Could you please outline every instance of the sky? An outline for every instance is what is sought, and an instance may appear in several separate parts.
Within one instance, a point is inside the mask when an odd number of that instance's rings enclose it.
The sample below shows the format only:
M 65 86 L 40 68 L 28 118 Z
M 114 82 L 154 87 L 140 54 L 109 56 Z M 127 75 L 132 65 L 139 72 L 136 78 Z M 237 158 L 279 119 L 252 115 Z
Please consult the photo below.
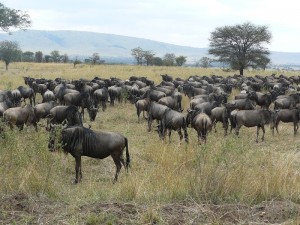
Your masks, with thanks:
M 271 51 L 292 52 L 300 52 L 300 0 L 109 0 L 14 0 L 3 0 L 0 2 L 7 7 L 20 10 L 25 11 L 29 14 L 32 21 L 32 26 L 28 29 L 41 30 L 67 30 L 86 31 L 121 35 L 148 39 L 178 45 L 203 48 L 209 47 L 209 41 L 210 33 L 218 27 L 227 25 L 231 26 L 248 22 L 261 26 L 267 26 L 272 34 L 271 43 L 267 46 Z

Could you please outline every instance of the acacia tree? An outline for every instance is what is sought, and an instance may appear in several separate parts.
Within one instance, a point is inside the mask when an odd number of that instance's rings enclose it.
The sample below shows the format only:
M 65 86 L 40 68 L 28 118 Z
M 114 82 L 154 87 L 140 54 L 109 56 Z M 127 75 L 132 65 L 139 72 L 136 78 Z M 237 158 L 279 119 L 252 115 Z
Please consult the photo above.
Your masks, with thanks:
M 174 66 L 175 61 L 175 57 L 176 58 L 174 53 L 166 53 L 163 58 L 163 64 L 166 66 Z
M 154 55 L 156 54 L 149 50 L 146 51 L 143 51 L 143 54 L 144 60 L 147 66 L 152 65 L 153 65 L 154 61 Z
M 8 67 L 9 63 L 16 59 L 21 51 L 19 46 L 17 42 L 9 41 L 4 41 L 0 42 L 0 59 L 4 61 L 6 66 L 6 70 L 8 70 Z
M 11 27 L 13 27 L 21 29 L 26 29 L 26 28 L 31 26 L 31 22 L 30 17 L 26 12 L 23 12 L 19 10 L 9 8 L 0 3 L 0 27 L 3 31 L 8 32 Z
M 136 59 L 137 65 L 142 65 L 143 63 L 144 54 L 144 50 L 140 47 L 138 47 L 131 50 L 131 55 Z
M 270 62 L 269 57 L 270 52 L 264 45 L 269 44 L 272 36 L 267 26 L 257 26 L 249 22 L 246 22 L 240 25 L 219 27 L 215 29 L 215 31 L 211 32 L 209 50 L 209 54 L 211 54 L 218 58 L 215 60 L 225 63 L 229 64 L 232 69 L 239 70 L 241 76 L 243 72 L 247 67 L 259 68 L 258 67 L 266 67 L 266 62 Z
M 39 51 L 35 52 L 35 54 L 34 59 L 35 57 L 35 62 L 41 63 L 43 60 L 43 55 L 42 51 Z
M 176 64 L 178 66 L 182 66 L 185 62 L 186 64 L 186 58 L 188 57 L 184 56 L 179 56 L 175 58 Z
M 53 50 L 50 54 L 53 61 L 53 62 L 57 63 L 61 61 L 61 56 L 58 50 Z

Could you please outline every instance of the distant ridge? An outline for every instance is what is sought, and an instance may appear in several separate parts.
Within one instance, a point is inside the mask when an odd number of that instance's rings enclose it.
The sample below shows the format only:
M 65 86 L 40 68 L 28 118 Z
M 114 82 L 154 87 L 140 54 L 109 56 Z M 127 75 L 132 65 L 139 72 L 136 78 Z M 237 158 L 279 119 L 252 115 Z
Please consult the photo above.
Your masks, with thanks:
M 207 52 L 209 48 L 199 48 L 175 45 L 146 39 L 112 34 L 108 34 L 82 31 L 54 31 L 32 30 L 24 31 L 20 31 L 12 32 L 11 36 L 6 33 L 0 33 L 0 41 L 7 40 L 19 42 L 22 51 L 33 51 L 31 52 L 41 51 L 45 54 L 49 54 L 52 50 L 57 50 L 62 54 L 68 54 L 71 58 L 74 57 L 82 58 L 91 56 L 94 53 L 99 53 L 100 57 L 105 59 L 107 61 L 116 61 L 129 63 L 133 63 L 134 59 L 131 55 L 131 49 L 138 47 L 140 47 L 144 50 L 150 50 L 160 57 L 167 53 L 173 53 L 177 56 L 182 55 L 187 56 L 187 61 L 190 63 L 194 63 L 204 56 L 208 56 Z M 272 64 L 300 65 L 300 53 L 276 52 L 271 52 L 271 56 Z

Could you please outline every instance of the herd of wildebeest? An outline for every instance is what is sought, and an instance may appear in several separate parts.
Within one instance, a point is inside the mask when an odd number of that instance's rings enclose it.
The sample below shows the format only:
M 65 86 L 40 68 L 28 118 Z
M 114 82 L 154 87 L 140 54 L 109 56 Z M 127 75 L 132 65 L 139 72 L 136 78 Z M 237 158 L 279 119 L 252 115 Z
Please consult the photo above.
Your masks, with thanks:
M 258 141 L 260 127 L 263 131 L 262 140 L 264 142 L 265 125 L 270 124 L 273 135 L 275 128 L 278 134 L 278 125 L 280 121 L 287 123 L 293 123 L 295 136 L 298 129 L 298 122 L 300 118 L 300 95 L 299 90 L 300 76 L 291 76 L 277 75 L 262 76 L 258 75 L 251 77 L 236 75 L 226 77 L 214 75 L 210 76 L 191 76 L 187 79 L 177 78 L 166 74 L 161 75 L 162 81 L 157 85 L 146 77 L 140 76 L 132 76 L 127 80 L 116 78 L 104 79 L 97 77 L 91 80 L 83 79 L 69 81 L 61 78 L 51 79 L 37 79 L 30 77 L 24 77 L 24 85 L 12 90 L 0 91 L 0 114 L 2 118 L 0 132 L 4 138 L 8 125 L 12 130 L 15 125 L 22 131 L 24 125 L 33 125 L 38 132 L 37 124 L 44 125 L 49 133 L 49 139 L 48 146 L 49 150 L 54 151 L 59 141 L 64 151 L 71 154 L 76 160 L 76 174 L 75 183 L 79 183 L 82 177 L 81 166 L 81 156 L 86 156 L 103 159 L 111 155 L 116 166 L 115 181 L 117 180 L 122 164 L 127 171 L 131 163 L 128 148 L 128 139 L 119 133 L 103 131 L 97 131 L 84 127 L 82 122 L 85 116 L 84 111 L 87 111 L 90 121 L 94 121 L 101 108 L 103 112 L 107 109 L 107 102 L 112 107 L 125 101 L 132 103 L 135 107 L 137 114 L 137 124 L 141 119 L 141 113 L 147 121 L 147 130 L 151 132 L 153 119 L 158 121 L 155 127 L 159 138 L 164 140 L 168 131 L 169 143 L 172 130 L 177 131 L 181 142 L 184 137 L 185 142 L 189 143 L 188 130 L 190 126 L 196 131 L 198 138 L 198 144 L 206 143 L 207 134 L 216 128 L 216 122 L 222 122 L 225 136 L 233 129 L 238 136 L 241 126 L 250 127 L 257 127 L 256 143 Z M 182 109 L 182 96 L 188 96 L 190 105 L 188 109 Z M 42 103 L 36 104 L 36 97 L 42 98 Z M 239 90 L 238 95 L 232 96 L 232 90 Z M 123 152 L 126 148 L 126 160 L 123 159 Z M 58 123 L 63 125 L 58 130 Z M 46 123 L 40 123 L 42 119 Z

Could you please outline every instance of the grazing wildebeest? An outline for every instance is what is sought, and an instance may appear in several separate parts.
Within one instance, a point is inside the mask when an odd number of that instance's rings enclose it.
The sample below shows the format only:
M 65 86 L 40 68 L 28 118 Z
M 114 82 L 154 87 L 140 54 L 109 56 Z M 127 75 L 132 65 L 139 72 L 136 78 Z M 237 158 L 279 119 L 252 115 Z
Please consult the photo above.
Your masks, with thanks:
M 25 123 L 27 125 L 32 125 L 34 126 L 36 131 L 38 131 L 37 129 L 37 125 L 36 118 L 33 107 L 30 105 L 26 105 L 22 107 L 16 107 L 7 109 L 3 114 L 3 118 L 4 122 L 8 123 L 11 129 L 13 129 L 13 126 L 16 125 L 21 131 L 23 128 Z
M 200 139 L 204 140 L 205 145 L 206 143 L 207 135 L 212 129 L 212 122 L 209 116 L 204 113 L 200 113 L 195 110 L 188 110 L 187 120 L 187 124 L 191 124 L 192 128 L 194 128 L 197 132 L 198 140 L 198 144 L 201 144 L 201 140 Z
M 261 127 L 263 131 L 262 140 L 263 142 L 264 140 L 265 130 L 264 126 L 268 124 L 271 124 L 271 129 L 273 128 L 274 124 L 274 112 L 269 110 L 263 109 L 258 109 L 254 110 L 243 110 L 237 111 L 233 119 L 234 119 L 236 125 L 235 129 L 236 135 L 239 135 L 239 131 L 241 127 L 241 126 L 252 127 L 257 127 L 257 131 L 256 142 L 258 142 L 259 130 Z
M 159 136 L 163 139 L 165 139 L 166 133 L 167 129 L 168 130 L 169 142 L 170 144 L 171 131 L 174 130 L 178 132 L 180 138 L 180 142 L 183 138 L 184 137 L 186 142 L 188 142 L 188 137 L 186 120 L 185 115 L 184 115 L 181 113 L 169 108 L 170 109 L 165 110 L 163 116 L 159 125 L 159 130 L 158 128 Z M 181 129 L 182 131 L 183 129 L 184 134 L 183 136 Z
M 286 109 L 276 110 L 275 113 L 275 117 L 274 121 L 275 121 L 273 129 L 272 130 L 273 135 L 274 133 L 274 126 L 277 132 L 278 134 L 278 125 L 280 121 L 285 122 L 283 123 L 293 122 L 294 128 L 294 135 L 296 135 L 298 129 L 298 125 L 300 118 L 300 110 L 296 108 L 294 109 Z
M 169 107 L 160 104 L 153 101 L 152 100 L 148 106 L 147 112 L 148 114 L 148 132 L 152 131 L 151 130 L 152 122 L 154 119 L 158 121 L 160 121 L 162 118 L 164 114 L 164 113 Z
M 47 117 L 47 129 L 49 129 L 48 125 L 51 124 L 62 124 L 63 122 L 67 122 L 68 126 L 73 126 L 77 125 L 81 126 L 83 125 L 81 115 L 76 106 L 72 105 L 70 106 L 56 106 L 50 110 L 50 114 Z
M 81 161 L 81 156 L 86 156 L 99 159 L 103 159 L 109 156 L 112 157 L 116 166 L 116 171 L 114 181 L 117 181 L 119 173 L 123 164 L 127 172 L 130 165 L 130 157 L 128 147 L 128 142 L 127 138 L 120 134 L 114 132 L 94 131 L 90 129 L 80 126 L 74 126 L 62 129 L 60 141 L 63 149 L 66 153 L 70 153 L 75 159 L 76 165 L 75 167 L 76 175 L 74 183 L 80 182 L 82 178 Z M 56 135 L 50 135 L 48 146 L 49 150 L 54 151 L 55 149 L 55 143 Z M 126 147 L 126 162 L 124 161 L 123 156 L 123 151 Z
M 87 109 L 90 119 L 90 121 L 94 121 L 98 111 L 98 109 L 94 107 L 94 102 L 92 98 L 88 92 L 85 92 L 81 93 L 71 93 L 65 94 L 63 98 L 66 105 L 74 105 L 81 108 L 81 113 L 84 120 L 84 108 L 88 108 Z
M 145 118 L 144 112 L 146 111 L 146 113 L 150 103 L 150 99 L 148 98 L 144 98 L 146 99 L 141 99 L 137 101 L 136 101 L 135 105 L 138 118 L 138 122 L 140 122 L 140 113 L 143 112 L 143 118 Z

